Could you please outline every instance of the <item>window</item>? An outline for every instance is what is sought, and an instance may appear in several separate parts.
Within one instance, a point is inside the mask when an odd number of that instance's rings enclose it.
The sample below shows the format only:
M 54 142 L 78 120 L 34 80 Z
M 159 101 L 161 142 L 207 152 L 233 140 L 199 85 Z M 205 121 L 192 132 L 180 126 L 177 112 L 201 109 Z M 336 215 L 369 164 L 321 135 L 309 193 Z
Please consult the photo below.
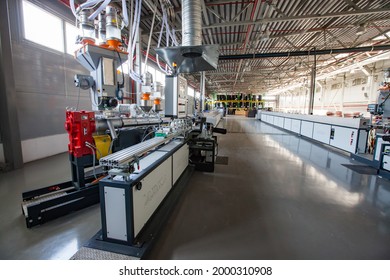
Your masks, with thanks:
M 148 65 L 147 68 L 147 73 L 148 71 L 151 75 L 152 73 L 153 79 L 154 82 L 156 79 L 156 72 L 155 68 L 152 67 Z
M 195 92 L 194 88 L 190 87 L 188 87 L 187 91 L 188 95 L 194 97 L 195 94 L 193 93 Z
M 64 52 L 63 31 L 63 23 L 61 19 L 26 1 L 23 1 L 23 17 L 25 38 L 30 41 L 37 43 L 61 52 Z
M 123 69 L 123 73 L 128 75 L 129 73 L 129 66 L 128 59 L 127 61 L 123 63 L 124 64 L 118 66 L 117 71 L 120 71 L 121 74 Z
M 158 70 L 156 70 L 156 81 L 162 83 L 160 84 L 165 85 L 165 74 L 162 72 Z
M 72 24 L 68 23 L 65 24 L 66 40 L 66 52 L 69 54 L 74 55 L 74 53 L 76 50 L 80 45 L 76 44 L 76 39 L 79 34 L 79 31 L 77 27 Z

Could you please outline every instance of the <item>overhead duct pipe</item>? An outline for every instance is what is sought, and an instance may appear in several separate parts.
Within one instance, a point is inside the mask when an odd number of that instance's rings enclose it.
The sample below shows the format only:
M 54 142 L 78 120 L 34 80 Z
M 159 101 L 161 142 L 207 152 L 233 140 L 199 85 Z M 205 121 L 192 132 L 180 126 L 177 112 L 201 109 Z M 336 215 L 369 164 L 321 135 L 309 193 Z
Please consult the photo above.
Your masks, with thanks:
M 283 52 L 269 53 L 263 53 L 245 54 L 229 55 L 225 55 L 219 56 L 219 60 L 229 60 L 252 59 L 260 59 L 264 58 L 283 57 L 292 57 L 301 56 L 320 55 L 335 54 L 346 53 L 370 52 L 386 50 L 390 50 L 390 45 L 377 45 L 379 46 L 356 47 L 352 48 L 336 49 L 331 49 L 302 51 Z
M 182 25 L 183 33 L 182 46 L 190 46 L 201 45 L 202 41 L 202 24 L 201 19 L 202 21 L 201 8 L 201 1 L 197 0 L 182 0 Z
M 202 21 L 201 0 L 182 0 L 182 46 L 170 47 L 156 49 L 156 53 L 173 69 L 178 73 L 189 73 L 210 70 L 214 70 L 217 68 L 219 52 L 218 51 L 219 45 L 202 45 Z

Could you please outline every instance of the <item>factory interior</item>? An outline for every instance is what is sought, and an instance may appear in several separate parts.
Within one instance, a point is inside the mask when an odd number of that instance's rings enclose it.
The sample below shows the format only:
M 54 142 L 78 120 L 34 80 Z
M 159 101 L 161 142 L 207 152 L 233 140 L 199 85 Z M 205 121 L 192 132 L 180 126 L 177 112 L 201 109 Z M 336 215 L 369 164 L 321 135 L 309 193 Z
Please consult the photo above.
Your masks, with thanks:
M 0 260 L 390 260 L 390 2 L 381 0 L 291 0 L 1 0 L 0 5 L 0 180 Z

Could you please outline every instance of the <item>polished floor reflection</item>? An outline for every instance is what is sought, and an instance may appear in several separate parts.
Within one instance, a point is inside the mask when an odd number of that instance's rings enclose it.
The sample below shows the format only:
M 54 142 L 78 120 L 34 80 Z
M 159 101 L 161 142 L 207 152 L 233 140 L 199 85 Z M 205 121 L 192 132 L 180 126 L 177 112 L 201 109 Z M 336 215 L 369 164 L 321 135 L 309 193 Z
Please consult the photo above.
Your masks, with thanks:
M 390 181 L 377 176 L 358 174 L 341 164 L 357 164 L 346 155 L 331 150 L 256 120 L 237 116 L 224 118 L 220 125 L 228 129 L 228 135 L 218 135 L 220 156 L 229 156 L 229 165 L 217 165 L 214 173 L 195 172 L 181 199 L 149 255 L 149 259 L 390 259 Z M 0 259 L 68 259 L 90 238 L 101 228 L 99 205 L 94 206 L 28 230 L 20 209 L 21 192 L 67 180 L 71 177 L 67 155 L 63 154 L 39 161 L 27 164 L 23 169 L 0 175 L 0 223 Z
M 219 136 L 219 155 L 229 156 L 229 166 L 217 165 L 215 173 L 209 174 L 196 172 L 175 212 L 153 250 L 149 258 L 174 259 L 390 259 L 390 181 L 375 176 L 356 173 L 341 164 L 358 164 L 342 153 L 338 153 L 256 120 L 236 117 L 227 117 L 221 125 L 228 129 L 229 134 Z
M 42 160 L 26 164 L 24 168 L 6 173 L 0 174 L 0 212 L 2 213 L 0 217 L 0 259 L 60 259 L 64 260 L 68 259 L 101 228 L 100 217 L 100 210 L 99 205 L 95 205 L 86 209 L 82 210 L 30 229 L 26 228 L 24 216 L 22 215 L 21 204 L 22 192 L 39 188 L 70 180 L 70 166 L 67 153 L 59 155 Z

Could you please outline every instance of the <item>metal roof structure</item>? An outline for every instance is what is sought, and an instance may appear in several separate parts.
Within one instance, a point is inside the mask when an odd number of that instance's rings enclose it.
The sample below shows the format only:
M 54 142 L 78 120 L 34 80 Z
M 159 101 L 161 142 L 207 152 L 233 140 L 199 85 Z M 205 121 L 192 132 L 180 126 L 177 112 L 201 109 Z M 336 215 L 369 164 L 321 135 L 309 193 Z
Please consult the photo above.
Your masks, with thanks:
M 237 93 L 264 93 L 270 90 L 309 80 L 314 61 L 313 52 L 321 50 L 330 50 L 329 54 L 316 56 L 317 75 L 327 73 L 341 67 L 355 63 L 376 54 L 388 50 L 358 52 L 354 51 L 341 56 L 331 50 L 386 45 L 390 43 L 390 1 L 380 0 L 292 0 L 288 1 L 280 0 L 200 0 L 202 5 L 202 28 L 203 44 L 219 44 L 220 59 L 217 70 L 206 72 L 206 88 L 208 92 L 214 92 L 222 94 Z M 162 23 L 158 20 L 161 15 L 160 2 L 169 6 L 171 26 L 175 28 L 177 39 L 181 41 L 181 1 L 175 0 L 144 0 L 141 26 L 146 37 L 151 27 L 154 11 L 156 11 L 157 20 L 153 32 L 152 48 L 156 47 Z M 241 54 L 263 54 L 261 58 L 255 59 L 235 59 Z M 310 55 L 293 56 L 293 52 L 304 51 Z M 273 57 L 273 53 L 284 53 L 283 56 Z M 195 80 L 199 80 L 199 75 L 194 74 Z M 161 45 L 165 44 L 165 37 L 163 36 Z

